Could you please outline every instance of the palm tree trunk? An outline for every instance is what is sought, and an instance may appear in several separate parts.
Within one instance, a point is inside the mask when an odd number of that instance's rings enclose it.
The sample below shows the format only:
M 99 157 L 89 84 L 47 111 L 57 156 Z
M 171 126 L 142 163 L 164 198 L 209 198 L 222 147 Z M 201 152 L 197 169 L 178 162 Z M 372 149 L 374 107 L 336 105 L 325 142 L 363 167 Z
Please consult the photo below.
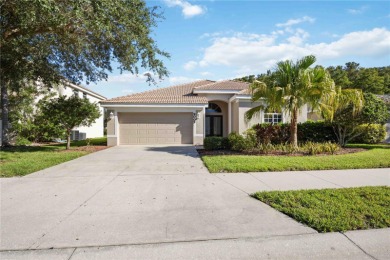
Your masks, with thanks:
M 290 144 L 291 144 L 295 147 L 297 147 L 298 146 L 297 133 L 298 113 L 298 111 L 295 107 L 292 114 L 292 115 L 290 127 Z
M 7 85 L 5 81 L 1 81 L 1 105 L 2 113 L 1 117 L 2 121 L 1 142 L 2 140 L 1 146 L 8 146 L 10 145 L 9 140 L 9 101 L 8 96 Z

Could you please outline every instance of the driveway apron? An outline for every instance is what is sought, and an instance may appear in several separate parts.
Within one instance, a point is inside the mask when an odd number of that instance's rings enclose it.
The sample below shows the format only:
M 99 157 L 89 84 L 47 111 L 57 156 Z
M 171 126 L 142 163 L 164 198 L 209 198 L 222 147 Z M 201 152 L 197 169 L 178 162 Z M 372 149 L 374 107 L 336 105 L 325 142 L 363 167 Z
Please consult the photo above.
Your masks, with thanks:
M 1 223 L 0 250 L 49 248 L 58 248 L 156 243 L 180 241 L 200 241 L 236 238 L 264 237 L 316 233 L 313 229 L 307 227 L 274 210 L 268 206 L 250 197 L 246 193 L 220 178 L 208 173 L 193 146 L 117 146 L 98 152 L 19 178 L 1 179 Z

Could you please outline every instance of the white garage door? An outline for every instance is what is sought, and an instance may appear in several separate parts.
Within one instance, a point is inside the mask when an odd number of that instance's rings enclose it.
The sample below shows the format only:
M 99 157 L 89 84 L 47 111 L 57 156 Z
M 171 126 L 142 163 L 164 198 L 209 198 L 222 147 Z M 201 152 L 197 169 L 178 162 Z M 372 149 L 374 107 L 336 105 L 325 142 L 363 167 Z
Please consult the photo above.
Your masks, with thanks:
M 192 113 L 118 113 L 118 117 L 120 129 L 120 139 L 119 143 L 124 145 L 129 144 L 193 144 L 193 128 Z

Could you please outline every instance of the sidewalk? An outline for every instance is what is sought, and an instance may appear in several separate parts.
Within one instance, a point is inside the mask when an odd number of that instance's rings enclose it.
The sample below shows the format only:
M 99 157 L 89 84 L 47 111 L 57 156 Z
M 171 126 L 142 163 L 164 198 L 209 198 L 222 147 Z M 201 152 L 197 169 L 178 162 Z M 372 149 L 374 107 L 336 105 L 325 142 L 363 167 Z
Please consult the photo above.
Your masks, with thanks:
M 275 172 L 241 173 L 225 173 L 213 174 L 218 178 L 238 189 L 248 194 L 251 194 L 258 191 L 288 190 L 311 189 L 338 188 L 369 186 L 390 186 L 390 168 L 381 168 L 379 169 L 364 169 L 342 170 L 307 171 Z
M 94 259 L 98 260 L 113 259 L 119 260 L 136 259 L 388 259 L 390 255 L 390 229 L 376 229 L 378 230 L 354 231 L 339 233 L 312 234 L 266 237 L 216 240 L 149 244 L 75 248 L 44 250 L 6 251 L 0 253 L 0 259 L 5 260 L 12 259 L 21 260 L 30 259 L 71 260 Z

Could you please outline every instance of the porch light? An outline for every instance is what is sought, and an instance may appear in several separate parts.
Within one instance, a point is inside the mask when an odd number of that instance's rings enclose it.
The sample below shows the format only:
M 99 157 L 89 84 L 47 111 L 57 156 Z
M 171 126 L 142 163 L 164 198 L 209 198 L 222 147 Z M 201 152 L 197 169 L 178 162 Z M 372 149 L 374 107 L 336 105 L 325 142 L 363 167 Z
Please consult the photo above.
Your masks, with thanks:
M 193 122 L 195 123 L 198 118 L 199 120 L 199 113 L 198 112 L 194 112 L 193 115 Z

